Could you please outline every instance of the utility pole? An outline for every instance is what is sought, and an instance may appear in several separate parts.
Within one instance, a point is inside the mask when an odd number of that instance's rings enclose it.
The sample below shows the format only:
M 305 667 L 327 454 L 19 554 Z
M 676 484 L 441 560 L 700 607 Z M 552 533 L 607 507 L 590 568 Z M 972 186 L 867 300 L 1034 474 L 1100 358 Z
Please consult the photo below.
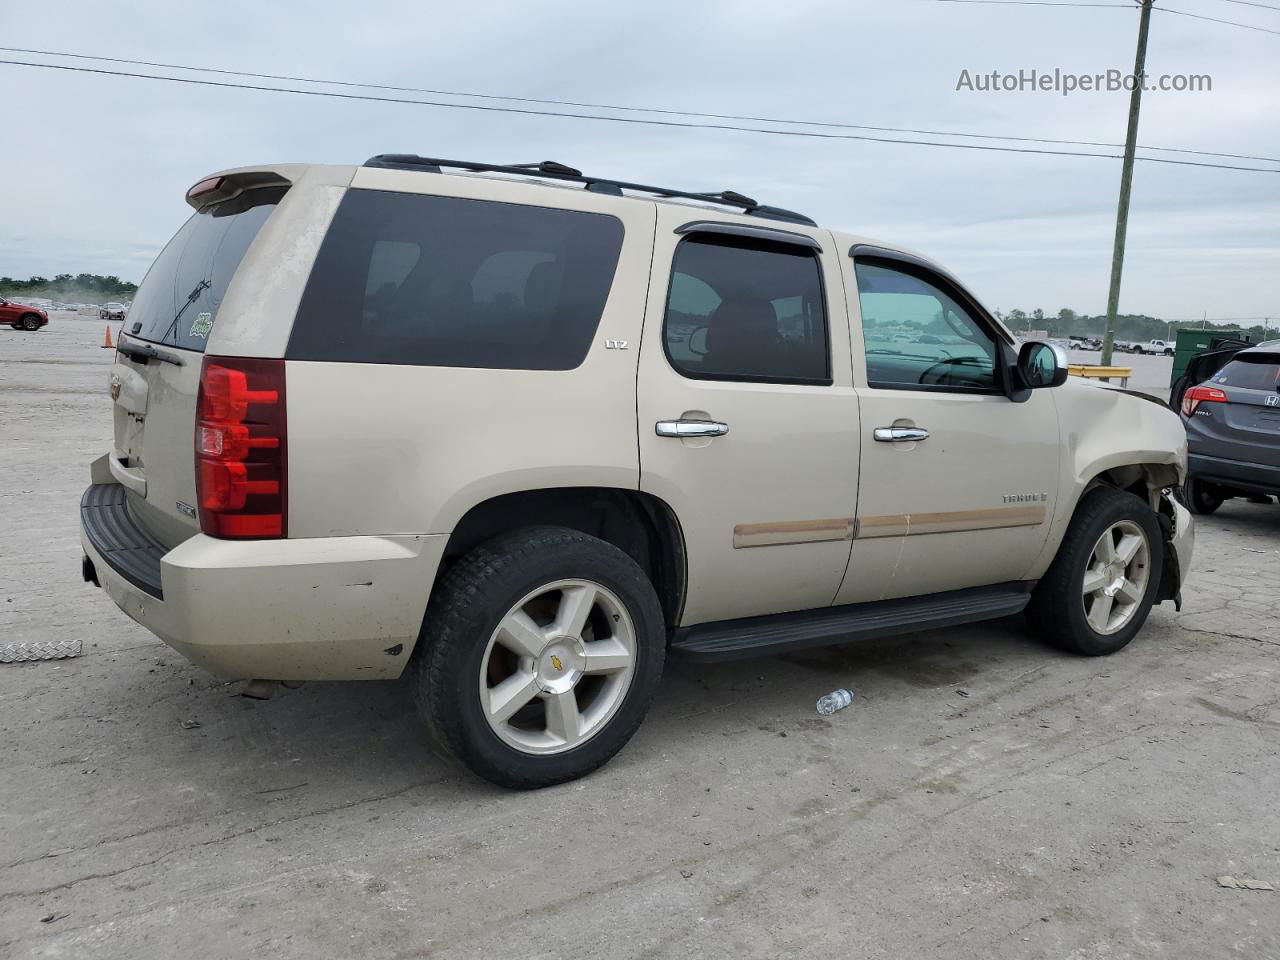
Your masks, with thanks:
M 1127 133 L 1122 170 L 1108 299 L 1106 324 L 1100 361 L 1103 366 L 1111 364 L 1125 247 L 1128 213 L 1143 83 L 1145 76 L 1145 62 L 1150 16 L 1154 0 L 1137 0 L 1140 6 L 1140 19 L 1128 121 Z

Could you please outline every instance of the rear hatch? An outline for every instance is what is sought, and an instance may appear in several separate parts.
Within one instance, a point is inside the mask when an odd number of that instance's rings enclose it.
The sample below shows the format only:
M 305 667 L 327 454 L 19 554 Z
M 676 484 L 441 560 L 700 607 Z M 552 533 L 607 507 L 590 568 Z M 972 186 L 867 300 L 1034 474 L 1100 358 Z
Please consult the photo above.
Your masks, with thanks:
M 229 285 L 250 245 L 287 191 L 288 184 L 273 174 L 252 174 L 239 178 L 213 178 L 193 188 L 188 200 L 199 208 L 162 251 L 147 274 L 132 304 L 120 338 L 110 383 L 114 402 L 114 441 L 110 467 L 113 477 L 127 489 L 130 511 L 149 533 L 168 548 L 198 532 L 194 447 L 195 417 L 203 354 Z
M 1280 467 L 1280 352 L 1245 351 L 1238 354 L 1204 385 L 1225 393 L 1225 402 L 1203 402 L 1197 408 L 1197 415 L 1190 418 L 1189 429 L 1192 451 L 1207 456 Z

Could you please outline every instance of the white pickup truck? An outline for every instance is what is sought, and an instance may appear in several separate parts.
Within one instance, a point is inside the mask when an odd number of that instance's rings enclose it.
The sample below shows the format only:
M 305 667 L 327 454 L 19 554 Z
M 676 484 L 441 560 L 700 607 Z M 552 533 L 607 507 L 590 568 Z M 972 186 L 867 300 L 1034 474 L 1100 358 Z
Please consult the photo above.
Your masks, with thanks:
M 1134 342 L 1130 347 L 1130 352 L 1157 355 L 1170 356 L 1174 355 L 1174 345 L 1166 340 L 1153 339 L 1144 343 L 1140 342 Z

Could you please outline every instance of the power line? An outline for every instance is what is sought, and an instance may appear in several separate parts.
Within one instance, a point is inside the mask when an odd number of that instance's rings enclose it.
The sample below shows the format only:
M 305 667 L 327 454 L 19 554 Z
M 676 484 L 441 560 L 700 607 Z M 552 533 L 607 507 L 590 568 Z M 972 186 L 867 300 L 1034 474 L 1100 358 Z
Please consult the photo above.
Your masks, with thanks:
M 1099 147 L 1122 148 L 1124 143 L 1084 140 L 1059 140 L 1055 138 L 1006 136 L 993 133 L 965 133 L 913 127 L 875 127 L 869 124 L 825 122 L 821 120 L 799 120 L 767 116 L 703 113 L 692 110 L 672 110 L 566 100 L 555 100 L 450 90 L 437 90 L 427 87 L 406 87 L 385 83 L 374 83 L 310 77 L 293 77 L 282 74 L 262 73 L 178 64 L 67 52 L 56 50 L 38 50 L 27 47 L 0 46 L 0 51 L 83 60 L 93 60 L 131 65 L 217 74 L 224 76 L 324 84 L 336 86 L 409 93 L 427 93 L 438 96 L 469 97 L 482 100 L 499 100 L 546 105 L 674 116 L 694 116 L 698 118 L 718 120 L 741 120 L 752 123 L 774 123 L 831 129 L 852 129 L 885 133 L 916 133 L 924 136 L 962 138 L 966 140 L 998 140 L 1022 143 L 1046 143 L 1057 146 Z M 1221 151 L 1191 150 L 1187 147 L 1164 147 L 1139 145 L 1139 149 L 1194 156 L 1210 156 L 1233 160 L 1258 160 L 1268 163 L 1280 164 L 1280 157 L 1245 154 L 1225 154 Z M 1012 0 L 998 0 L 999 4 Z M 158 77 L 155 79 L 180 79 Z M 21 61 L 5 61 L 17 64 Z
M 1123 144 L 1107 142 L 968 133 L 919 128 L 909 128 L 823 121 L 799 120 L 784 118 L 712 113 L 489 94 L 351 81 L 278 75 L 65 52 L 0 46 L 0 51 L 24 53 L 243 77 L 437 95 L 620 111 L 726 120 L 773 123 L 836 129 L 850 129 L 971 139 L 997 140 L 1058 145 L 1122 148 Z M 1193 155 L 1280 163 L 1280 158 L 1167 147 L 1139 145 L 1139 149 Z
M 1276 6 L 1269 4 L 1257 2 L 1254 0 L 1225 0 L 1225 2 L 1229 2 L 1247 6 L 1271 10 L 1280 12 L 1280 6 Z
M 1280 35 L 1280 30 L 1266 28 L 1258 26 L 1177 10 L 1162 6 L 1152 8 L 1159 12 L 1183 16 L 1217 23 L 1270 34 Z
M 306 96 L 502 113 L 689 129 L 710 129 L 788 137 L 836 140 L 848 140 L 996 152 L 1110 159 L 1123 159 L 1115 154 L 976 144 L 967 144 L 862 135 L 772 129 L 729 124 L 699 123 L 647 118 L 621 117 L 492 105 L 471 104 L 278 87 L 258 84 L 244 84 L 64 65 L 0 59 L 0 64 L 72 72 L 155 80 L 209 87 L 283 93 Z M 1139 157 L 1145 162 L 1194 167 L 1280 174 L 1280 169 L 1267 168 L 1152 157 Z
M 1126 4 L 1110 2 L 1076 2 L 1076 0 L 1061 0 L 1057 2 L 1053 0 L 935 0 L 939 2 L 996 5 L 1026 5 L 1056 7 L 1122 8 L 1127 9 L 1133 9 L 1130 5 Z
M 700 123 L 648 118 L 620 117 L 504 106 L 459 103 L 278 87 L 259 84 L 242 84 L 56 64 L 0 59 L 0 64 L 71 72 L 156 80 L 208 87 L 259 91 L 348 100 L 413 105 L 498 113 L 586 120 L 687 129 L 711 129 L 788 137 L 835 140 L 850 140 L 996 152 L 1110 159 L 1122 159 L 1119 155 L 1093 152 L 1053 150 L 1035 148 L 953 143 L 852 134 L 824 133 L 812 131 L 779 130 L 730 124 Z M 1152 157 L 1140 157 L 1143 161 L 1172 165 L 1280 174 L 1280 169 L 1254 167 Z

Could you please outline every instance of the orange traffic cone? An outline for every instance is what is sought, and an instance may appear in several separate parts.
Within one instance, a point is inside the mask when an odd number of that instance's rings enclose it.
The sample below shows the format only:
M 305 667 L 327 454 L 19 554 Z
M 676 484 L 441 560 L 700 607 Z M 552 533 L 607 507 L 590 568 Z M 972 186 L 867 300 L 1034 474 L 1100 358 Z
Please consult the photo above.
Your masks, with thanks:
M 104 341 L 101 348 L 108 349 L 115 349 L 112 339 L 111 332 L 109 323 L 105 327 Z

